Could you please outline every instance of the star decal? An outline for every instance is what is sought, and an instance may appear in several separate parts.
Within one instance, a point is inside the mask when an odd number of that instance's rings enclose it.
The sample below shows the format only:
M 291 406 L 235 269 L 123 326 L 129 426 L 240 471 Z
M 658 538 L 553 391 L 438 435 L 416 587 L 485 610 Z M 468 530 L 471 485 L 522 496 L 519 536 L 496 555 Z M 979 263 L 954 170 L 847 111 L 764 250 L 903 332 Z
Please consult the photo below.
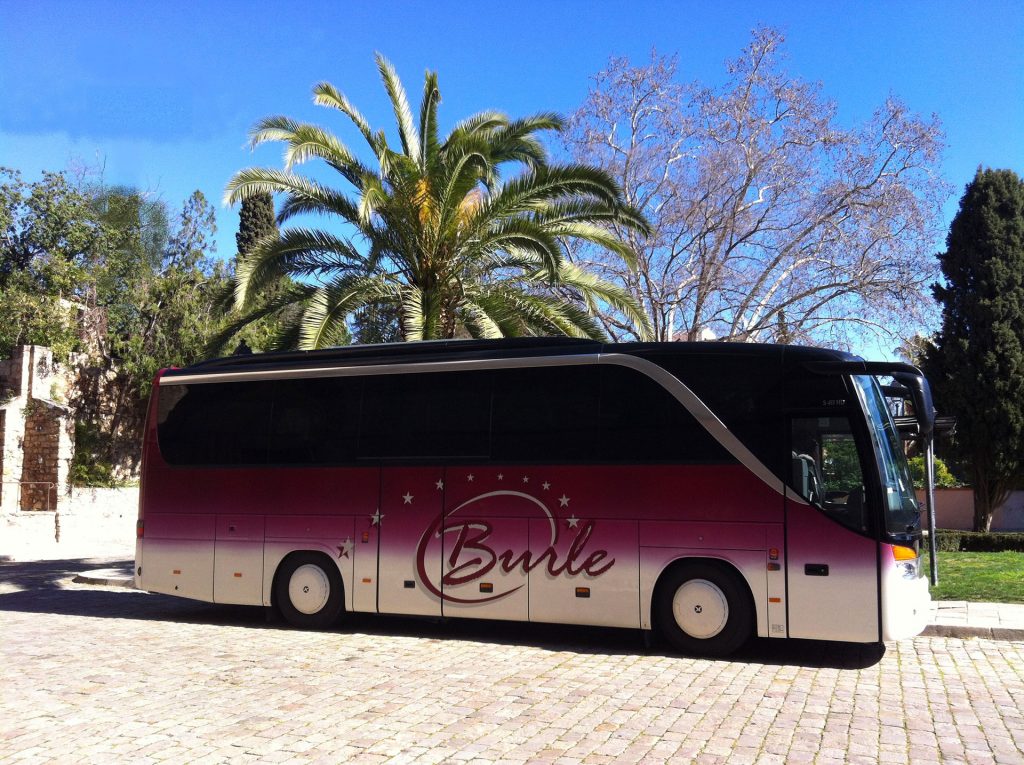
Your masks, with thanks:
M 375 514 L 371 516 L 372 521 L 371 525 L 375 525 L 379 526 L 381 521 L 385 516 L 385 515 L 381 513 L 378 509 Z
M 550 483 L 546 481 L 542 483 L 542 489 L 546 491 L 550 489 Z
M 568 528 L 578 528 L 579 519 L 574 515 L 565 520 L 567 521 Z
M 500 481 L 502 481 L 504 477 L 505 476 L 501 473 L 500 472 L 497 476 L 497 480 Z
M 414 497 L 413 495 L 407 491 L 407 493 L 402 497 L 405 505 L 411 505 Z
M 467 481 L 469 482 L 473 482 L 475 477 L 472 473 L 471 473 L 467 475 Z
M 559 498 L 560 507 L 567 507 L 571 499 L 564 494 Z
M 442 479 L 438 479 L 438 480 L 435 484 L 435 485 L 438 490 L 442 490 L 444 487 L 444 483 Z
M 339 552 L 338 556 L 339 560 L 342 558 L 348 558 L 353 546 L 352 540 L 347 536 L 344 541 L 339 545 L 336 546 Z
M 528 484 L 530 480 L 531 479 L 527 476 L 523 476 L 522 481 L 523 484 Z

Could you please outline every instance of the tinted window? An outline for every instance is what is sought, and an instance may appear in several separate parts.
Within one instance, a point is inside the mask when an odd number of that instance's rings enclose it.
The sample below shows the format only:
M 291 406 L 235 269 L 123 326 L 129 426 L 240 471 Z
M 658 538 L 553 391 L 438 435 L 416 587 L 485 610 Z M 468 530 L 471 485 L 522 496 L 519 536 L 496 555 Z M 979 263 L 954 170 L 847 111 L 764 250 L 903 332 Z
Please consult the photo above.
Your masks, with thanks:
M 492 459 L 501 462 L 572 462 L 597 461 L 601 459 L 601 442 L 599 424 L 599 368 L 595 365 L 527 368 L 503 370 L 495 375 L 492 423 Z
M 240 382 L 181 386 L 172 385 L 159 388 L 158 419 L 158 436 L 161 453 L 170 465 L 255 465 L 266 464 L 275 382 Z
M 784 476 L 788 473 L 788 460 L 785 453 L 786 424 L 782 414 L 783 399 L 782 368 L 777 359 L 737 354 L 717 353 L 702 355 L 677 355 L 654 359 L 688 386 L 750 450 L 760 460 L 777 475 Z
M 268 463 L 286 465 L 315 464 L 329 465 L 350 463 L 355 461 L 362 381 L 359 377 L 332 377 L 284 380 L 279 381 L 276 386 L 268 453 Z
M 695 419 L 682 404 L 659 384 L 642 373 L 621 366 L 607 365 L 601 368 L 602 385 L 600 419 L 603 435 L 603 457 L 616 462 L 729 462 L 734 460 Z
M 425 373 L 364 377 L 363 404 L 360 419 L 359 459 L 449 459 L 485 458 L 489 452 L 490 372 L 463 372 L 459 373 Z

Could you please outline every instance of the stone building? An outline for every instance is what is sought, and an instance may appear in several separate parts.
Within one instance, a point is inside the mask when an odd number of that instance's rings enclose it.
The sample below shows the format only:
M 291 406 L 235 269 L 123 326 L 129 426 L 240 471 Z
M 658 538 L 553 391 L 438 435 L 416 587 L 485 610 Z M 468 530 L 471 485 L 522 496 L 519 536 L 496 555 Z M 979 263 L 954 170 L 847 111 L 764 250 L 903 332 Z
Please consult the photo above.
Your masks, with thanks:
M 28 345 L 15 348 L 11 358 L 0 363 L 0 513 L 7 515 L 25 510 L 55 510 L 69 498 L 71 489 L 70 477 L 74 446 L 74 412 L 66 403 L 71 381 L 70 372 L 54 361 L 50 348 Z

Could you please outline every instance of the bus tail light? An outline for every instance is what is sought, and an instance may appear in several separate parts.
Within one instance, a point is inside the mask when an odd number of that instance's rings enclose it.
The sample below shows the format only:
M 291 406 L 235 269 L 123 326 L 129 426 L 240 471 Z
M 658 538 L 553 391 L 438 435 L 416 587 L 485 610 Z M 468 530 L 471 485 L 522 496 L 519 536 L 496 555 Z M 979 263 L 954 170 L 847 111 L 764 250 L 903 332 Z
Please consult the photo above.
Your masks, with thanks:
M 144 519 L 138 519 L 136 525 L 136 537 L 140 539 L 144 537 Z

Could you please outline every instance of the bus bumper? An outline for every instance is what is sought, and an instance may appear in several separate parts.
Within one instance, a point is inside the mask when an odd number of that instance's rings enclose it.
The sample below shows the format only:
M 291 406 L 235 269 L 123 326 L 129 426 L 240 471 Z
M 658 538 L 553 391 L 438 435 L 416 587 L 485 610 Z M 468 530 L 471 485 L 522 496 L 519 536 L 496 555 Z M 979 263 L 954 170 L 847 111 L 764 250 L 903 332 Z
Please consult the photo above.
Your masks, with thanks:
M 886 566 L 882 573 L 882 641 L 891 641 L 913 637 L 921 633 L 931 620 L 932 608 L 928 578 L 922 575 L 907 579 L 897 566 Z

